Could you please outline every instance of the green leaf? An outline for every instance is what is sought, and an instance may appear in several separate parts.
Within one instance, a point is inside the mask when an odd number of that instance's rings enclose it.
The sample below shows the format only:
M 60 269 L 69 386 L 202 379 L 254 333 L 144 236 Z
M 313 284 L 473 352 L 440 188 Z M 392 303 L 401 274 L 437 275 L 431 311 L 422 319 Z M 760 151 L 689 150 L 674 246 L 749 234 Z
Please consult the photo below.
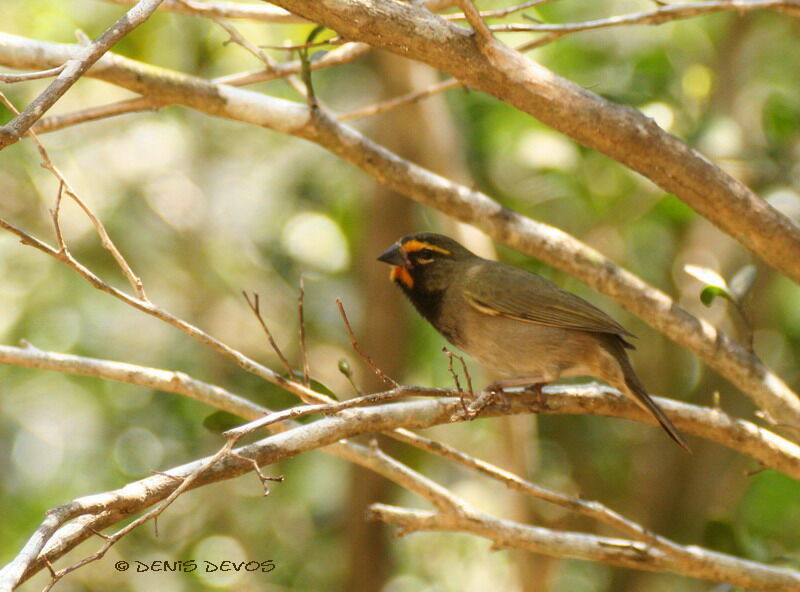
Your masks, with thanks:
M 723 297 L 733 301 L 730 293 L 730 289 L 725 279 L 715 271 L 707 267 L 689 264 L 684 266 L 684 271 L 702 282 L 706 285 L 700 293 L 700 300 L 706 306 L 710 306 L 716 297 Z
M 710 307 L 717 296 L 725 298 L 731 299 L 730 293 L 716 286 L 707 286 L 700 292 L 700 300 L 705 306 Z
M 325 384 L 311 377 L 310 378 L 310 388 L 317 392 L 328 396 L 335 400 L 339 400 L 335 393 Z M 302 372 L 293 369 L 293 378 L 298 382 L 302 383 L 304 378 Z
M 728 521 L 710 519 L 705 525 L 702 537 L 704 545 L 711 549 L 739 556 L 746 556 L 746 552 L 739 543 L 739 539 L 732 523 Z

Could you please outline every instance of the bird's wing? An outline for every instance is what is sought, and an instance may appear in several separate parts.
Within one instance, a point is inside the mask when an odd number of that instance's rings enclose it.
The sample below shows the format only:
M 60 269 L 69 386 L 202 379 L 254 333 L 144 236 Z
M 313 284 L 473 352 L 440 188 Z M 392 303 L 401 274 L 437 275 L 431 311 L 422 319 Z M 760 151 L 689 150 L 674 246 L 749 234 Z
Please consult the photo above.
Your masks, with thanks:
M 492 261 L 492 265 L 471 270 L 474 274 L 469 288 L 464 290 L 465 297 L 471 306 L 482 313 L 497 316 L 502 316 L 532 323 L 562 328 L 613 334 L 623 337 L 633 335 L 608 315 L 582 298 L 560 288 L 549 280 L 514 267 Z M 500 274 L 497 266 L 504 268 Z

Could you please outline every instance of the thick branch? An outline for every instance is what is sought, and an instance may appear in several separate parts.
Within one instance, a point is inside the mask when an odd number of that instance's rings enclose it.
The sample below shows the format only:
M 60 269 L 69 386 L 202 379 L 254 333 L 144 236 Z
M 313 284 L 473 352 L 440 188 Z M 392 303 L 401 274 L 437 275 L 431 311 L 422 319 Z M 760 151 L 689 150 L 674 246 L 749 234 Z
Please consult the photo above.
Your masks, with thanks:
M 20 348 L 0 345 L 0 363 L 10 365 L 62 372 L 75 375 L 88 376 L 128 383 L 152 389 L 184 395 L 207 404 L 248 419 L 256 419 L 269 412 L 269 410 L 215 385 L 194 379 L 184 373 L 141 366 L 125 363 L 39 350 L 29 345 Z
M 800 283 L 800 227 L 756 195 L 747 187 L 635 109 L 613 103 L 566 80 L 499 42 L 478 42 L 471 32 L 412 3 L 377 0 L 274 0 L 274 4 L 333 29 L 346 38 L 361 41 L 428 64 L 531 115 L 582 144 L 603 153 L 649 178 L 666 191 L 673 193 L 780 272 Z
M 33 131 L 37 133 L 50 132 L 81 123 L 135 112 L 157 110 L 165 104 L 145 97 L 139 97 L 108 104 L 87 108 L 75 112 L 43 118 L 34 126 Z M 269 68 L 223 76 L 215 79 L 214 82 L 234 86 L 243 86 L 288 77 L 301 72 L 302 66 L 299 60 L 275 64 Z M 311 60 L 309 68 L 313 71 L 333 67 L 352 62 L 371 50 L 368 45 L 354 42 L 348 43 L 327 53 L 320 58 Z M 359 113 L 356 117 L 365 116 Z
M 366 138 L 353 129 L 336 121 L 319 109 L 312 111 L 306 106 L 244 90 L 213 83 L 107 54 L 88 73 L 93 76 L 165 103 L 177 103 L 217 116 L 263 126 L 313 141 L 361 168 L 383 184 L 420 202 L 435 208 L 458 220 L 475 225 L 500 242 L 544 261 L 576 277 L 595 289 L 613 298 L 657 329 L 691 351 L 744 392 L 779 422 L 800 427 L 800 402 L 795 394 L 754 355 L 706 322 L 693 316 L 675 304 L 669 297 L 566 233 L 511 211 L 484 194 L 448 180 L 403 159 Z M 0 63 L 11 67 L 29 69 L 49 67 L 61 63 L 79 49 L 73 46 L 32 41 L 24 38 L 0 33 Z

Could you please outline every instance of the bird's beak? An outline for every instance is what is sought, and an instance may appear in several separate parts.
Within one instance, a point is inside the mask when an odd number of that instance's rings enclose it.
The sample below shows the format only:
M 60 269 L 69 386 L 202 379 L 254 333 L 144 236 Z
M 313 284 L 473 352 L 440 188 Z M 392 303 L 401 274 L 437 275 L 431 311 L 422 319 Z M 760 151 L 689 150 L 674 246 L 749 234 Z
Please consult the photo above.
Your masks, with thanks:
M 395 243 L 377 258 L 377 260 L 396 266 L 405 267 L 411 267 L 411 263 L 408 259 L 405 253 L 399 244 Z

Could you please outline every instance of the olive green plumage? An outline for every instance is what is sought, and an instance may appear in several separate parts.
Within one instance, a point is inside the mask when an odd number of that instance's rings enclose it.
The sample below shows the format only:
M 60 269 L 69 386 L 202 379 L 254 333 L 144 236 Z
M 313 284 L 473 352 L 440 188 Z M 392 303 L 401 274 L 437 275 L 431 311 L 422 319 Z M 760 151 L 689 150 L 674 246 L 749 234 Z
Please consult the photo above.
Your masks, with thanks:
M 626 351 L 634 348 L 625 338 L 634 336 L 605 313 L 580 297 L 562 289 L 547 279 L 514 267 L 481 258 L 446 236 L 430 233 L 420 233 L 402 238 L 378 258 L 392 265 L 392 277 L 421 315 L 452 343 L 486 366 L 513 378 L 495 383 L 498 388 L 528 384 L 545 384 L 562 377 L 589 376 L 600 378 L 631 398 L 653 415 L 670 437 L 685 449 L 689 449 L 677 429 L 648 395 L 632 367 Z

